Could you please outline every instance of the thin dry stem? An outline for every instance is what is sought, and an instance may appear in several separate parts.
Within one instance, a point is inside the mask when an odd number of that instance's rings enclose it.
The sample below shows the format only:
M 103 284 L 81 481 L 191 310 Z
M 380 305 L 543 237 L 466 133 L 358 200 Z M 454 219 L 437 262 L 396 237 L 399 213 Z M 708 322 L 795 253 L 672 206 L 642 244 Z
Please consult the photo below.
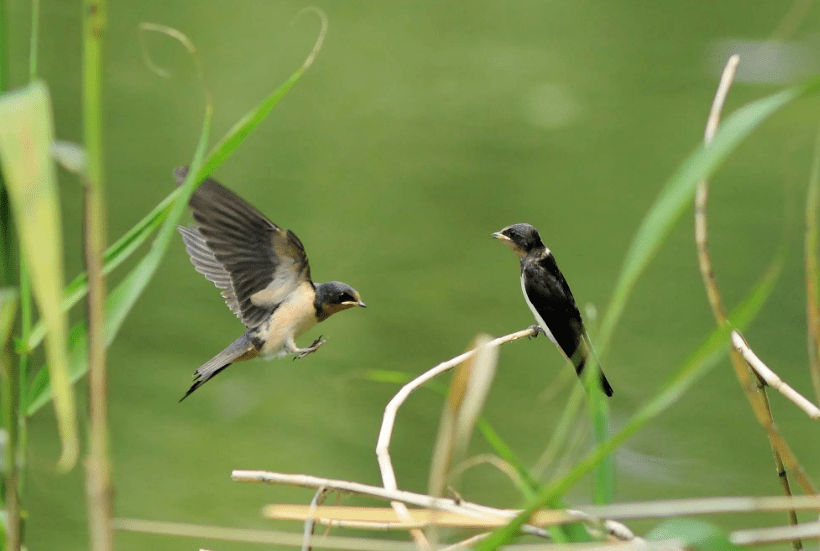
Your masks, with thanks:
M 311 542 L 315 525 L 315 512 L 324 500 L 328 490 L 323 486 L 318 488 L 310 504 L 310 508 L 309 513 L 304 523 L 302 551 L 311 551 Z
M 233 541 L 271 545 L 298 547 L 302 544 L 303 535 L 283 532 L 230 528 L 224 527 L 123 518 L 118 518 L 113 520 L 113 525 L 116 530 L 148 534 L 177 536 L 201 539 L 205 538 L 224 541 Z M 319 545 L 324 549 L 332 549 L 362 551 L 411 551 L 415 548 L 409 543 L 353 537 L 325 536 L 313 536 L 310 541 L 315 545 Z
M 704 281 L 708 299 L 714 314 L 720 324 L 726 323 L 726 315 L 715 279 L 708 250 L 707 233 L 707 220 L 706 211 L 708 196 L 708 182 L 704 179 L 699 182 L 696 192 L 695 207 L 695 236 L 700 270 Z M 704 137 L 705 144 L 709 144 L 714 137 L 719 123 L 722 108 L 739 63 L 739 56 L 734 55 L 729 58 L 723 72 L 707 121 Z
M 493 508 L 474 503 L 446 498 L 440 498 L 396 489 L 392 490 L 345 480 L 329 479 L 307 475 L 298 475 L 278 473 L 266 471 L 254 471 L 236 470 L 232 472 L 232 479 L 239 482 L 251 482 L 302 487 L 316 489 L 323 486 L 331 490 L 353 493 L 391 501 L 391 506 L 396 502 L 424 508 L 462 514 L 482 519 L 508 521 L 515 517 L 515 511 Z M 543 537 L 548 536 L 544 530 L 526 524 L 524 532 Z M 406 513 L 395 511 L 401 521 L 415 522 L 405 507 Z
M 804 523 L 799 526 L 792 525 L 788 526 L 743 530 L 739 530 L 730 534 L 730 541 L 737 545 L 759 545 L 790 541 L 802 539 L 817 539 L 820 535 L 820 522 L 817 521 L 809 523 Z
M 398 486 L 389 451 L 394 426 L 398 409 L 409 396 L 413 392 L 428 381 L 441 374 L 451 369 L 476 353 L 476 348 L 438 365 L 403 386 L 386 406 L 376 448 L 376 453 L 384 488 L 388 490 L 397 490 Z M 499 338 L 487 343 L 486 347 L 493 347 L 525 337 L 534 335 L 532 328 L 524 330 Z M 403 503 L 397 502 L 392 505 L 398 514 L 407 521 L 409 515 Z M 411 532 L 417 544 L 422 546 L 430 544 L 419 530 Z
M 107 0 L 84 0 L 83 94 L 84 98 L 83 121 L 85 146 L 87 153 L 87 162 L 84 175 L 85 193 L 85 255 L 88 278 L 88 370 L 89 452 L 86 462 L 86 492 L 91 549 L 95 551 L 110 551 L 114 549 L 113 532 L 111 525 L 113 513 L 113 487 L 109 451 L 106 356 L 105 345 L 105 277 L 102 271 L 102 259 L 106 246 L 106 213 L 104 195 L 102 128 L 102 92 L 103 40 L 107 23 Z
M 799 463 L 774 423 L 765 389 L 758 379 L 753 383 L 749 370 L 738 350 L 731 349 L 730 355 L 736 376 L 751 405 L 757 419 L 766 431 L 771 445 L 777 473 L 785 495 L 792 495 L 785 467 L 795 472 L 799 482 L 807 493 L 816 493 Z M 709 302 L 718 325 L 725 326 L 728 322 L 714 274 L 708 248 L 707 214 L 708 182 L 703 178 L 697 187 L 695 202 L 695 238 L 700 269 Z M 713 138 L 718 126 L 723 104 L 739 63 L 739 56 L 733 54 L 728 61 L 722 75 L 720 83 L 709 114 L 705 131 L 705 143 L 709 144 Z M 796 513 L 792 511 L 788 513 L 789 523 L 797 523 Z M 793 544 L 796 550 L 802 549 L 802 543 L 796 539 Z
M 731 336 L 734 349 L 738 351 L 746 362 L 767 385 L 779 391 L 779 392 L 803 411 L 813 420 L 820 420 L 820 409 L 814 404 L 799 393 L 786 383 L 759 358 L 749 346 L 745 339 L 737 331 L 733 331 Z

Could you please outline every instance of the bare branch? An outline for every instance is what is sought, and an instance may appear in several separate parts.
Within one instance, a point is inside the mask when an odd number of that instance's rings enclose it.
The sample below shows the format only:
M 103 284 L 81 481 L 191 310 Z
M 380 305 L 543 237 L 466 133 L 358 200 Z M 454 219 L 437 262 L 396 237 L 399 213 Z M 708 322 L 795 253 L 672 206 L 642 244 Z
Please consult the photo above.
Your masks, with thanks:
M 145 520 L 141 519 L 115 518 L 111 524 L 115 530 L 148 534 L 177 536 L 201 539 L 210 539 L 295 547 L 302 546 L 303 534 L 201 525 Z M 320 545 L 324 549 L 333 549 L 359 551 L 413 551 L 414 546 L 408 543 L 385 540 L 355 537 L 323 536 L 313 536 L 310 541 L 315 545 Z
M 386 406 L 376 448 L 376 453 L 384 488 L 388 490 L 397 490 L 398 486 L 389 451 L 394 426 L 398 409 L 409 396 L 413 392 L 429 380 L 451 369 L 476 353 L 476 349 L 474 349 L 436 366 L 402 387 Z M 495 347 L 524 337 L 531 336 L 536 332 L 529 328 L 497 339 L 486 344 L 487 348 Z M 403 516 L 404 520 L 409 520 L 409 514 L 403 503 L 397 502 L 392 504 L 397 513 Z M 429 545 L 425 537 L 420 532 L 414 531 L 413 536 L 419 546 Z
M 739 530 L 730 534 L 730 541 L 737 545 L 757 545 L 791 541 L 803 539 L 817 539 L 820 535 L 820 521 L 810 522 L 797 526 L 793 525 L 787 526 L 768 528 L 744 530 Z
M 759 358 L 749 346 L 745 339 L 736 331 L 732 331 L 732 346 L 742 355 L 744 359 L 760 378 L 764 380 L 768 385 L 777 390 L 807 414 L 812 420 L 820 420 L 820 409 L 814 404 L 796 391 L 786 383 L 761 360 Z

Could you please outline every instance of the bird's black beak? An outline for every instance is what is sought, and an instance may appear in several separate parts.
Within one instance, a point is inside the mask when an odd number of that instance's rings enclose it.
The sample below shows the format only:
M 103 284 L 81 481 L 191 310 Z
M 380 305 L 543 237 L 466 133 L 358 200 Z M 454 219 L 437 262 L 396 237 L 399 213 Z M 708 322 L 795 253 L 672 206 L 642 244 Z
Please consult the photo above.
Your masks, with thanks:
M 510 241 L 510 238 L 500 232 L 494 232 L 492 235 L 493 238 L 503 241 Z
M 366 308 L 366 304 L 362 301 L 360 299 L 357 303 L 357 304 L 359 307 Z

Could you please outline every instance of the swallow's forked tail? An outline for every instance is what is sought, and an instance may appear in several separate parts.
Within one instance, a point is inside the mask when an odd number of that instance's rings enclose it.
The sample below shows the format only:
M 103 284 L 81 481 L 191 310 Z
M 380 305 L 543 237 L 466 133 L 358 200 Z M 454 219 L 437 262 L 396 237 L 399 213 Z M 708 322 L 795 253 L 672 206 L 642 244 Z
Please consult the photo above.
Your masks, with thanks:
M 578 361 L 573 360 L 577 374 L 583 381 L 582 372 L 585 366 L 587 354 L 591 353 L 597 359 L 597 355 L 587 337 L 585 334 L 583 346 L 578 349 L 583 351 Z M 600 386 L 607 397 L 611 397 L 613 394 L 613 390 L 602 370 L 600 362 L 596 361 L 598 365 L 598 369 L 600 380 Z
M 180 402 L 186 398 L 206 382 L 212 378 L 234 362 L 249 359 L 256 356 L 257 351 L 247 333 L 241 336 L 225 349 L 203 365 L 194 372 L 194 381 L 191 387 L 180 400 Z

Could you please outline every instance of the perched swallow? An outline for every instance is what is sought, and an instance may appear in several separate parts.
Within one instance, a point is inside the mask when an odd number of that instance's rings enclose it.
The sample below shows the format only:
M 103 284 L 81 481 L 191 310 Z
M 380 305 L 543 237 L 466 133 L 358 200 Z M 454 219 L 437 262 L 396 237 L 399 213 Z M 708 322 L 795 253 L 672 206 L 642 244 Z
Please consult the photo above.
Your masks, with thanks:
M 524 297 L 537 322 L 537 328 L 556 344 L 575 367 L 576 373 L 580 376 L 592 349 L 585 331 L 582 319 L 571 291 L 550 250 L 543 244 L 536 228 L 528 224 L 513 224 L 491 235 L 501 241 L 514 251 L 520 260 L 521 278 L 521 285 Z M 614 392 L 601 370 L 600 375 L 601 388 L 608 397 Z
M 366 307 L 358 292 L 343 282 L 314 284 L 311 279 L 309 263 L 302 243 L 294 233 L 279 227 L 241 198 L 212 179 L 205 179 L 191 196 L 189 203 L 196 225 L 178 228 L 193 266 L 219 289 L 229 308 L 243 323 L 248 330 L 224 350 L 194 372 L 194 382 L 181 401 L 233 362 L 248 360 L 260 355 L 295 354 L 297 360 L 315 351 L 326 341 L 319 337 L 307 348 L 298 348 L 294 340 L 314 325 L 341 311 L 354 307 Z M 184 167 L 175 170 L 175 178 L 181 184 L 189 170 Z

